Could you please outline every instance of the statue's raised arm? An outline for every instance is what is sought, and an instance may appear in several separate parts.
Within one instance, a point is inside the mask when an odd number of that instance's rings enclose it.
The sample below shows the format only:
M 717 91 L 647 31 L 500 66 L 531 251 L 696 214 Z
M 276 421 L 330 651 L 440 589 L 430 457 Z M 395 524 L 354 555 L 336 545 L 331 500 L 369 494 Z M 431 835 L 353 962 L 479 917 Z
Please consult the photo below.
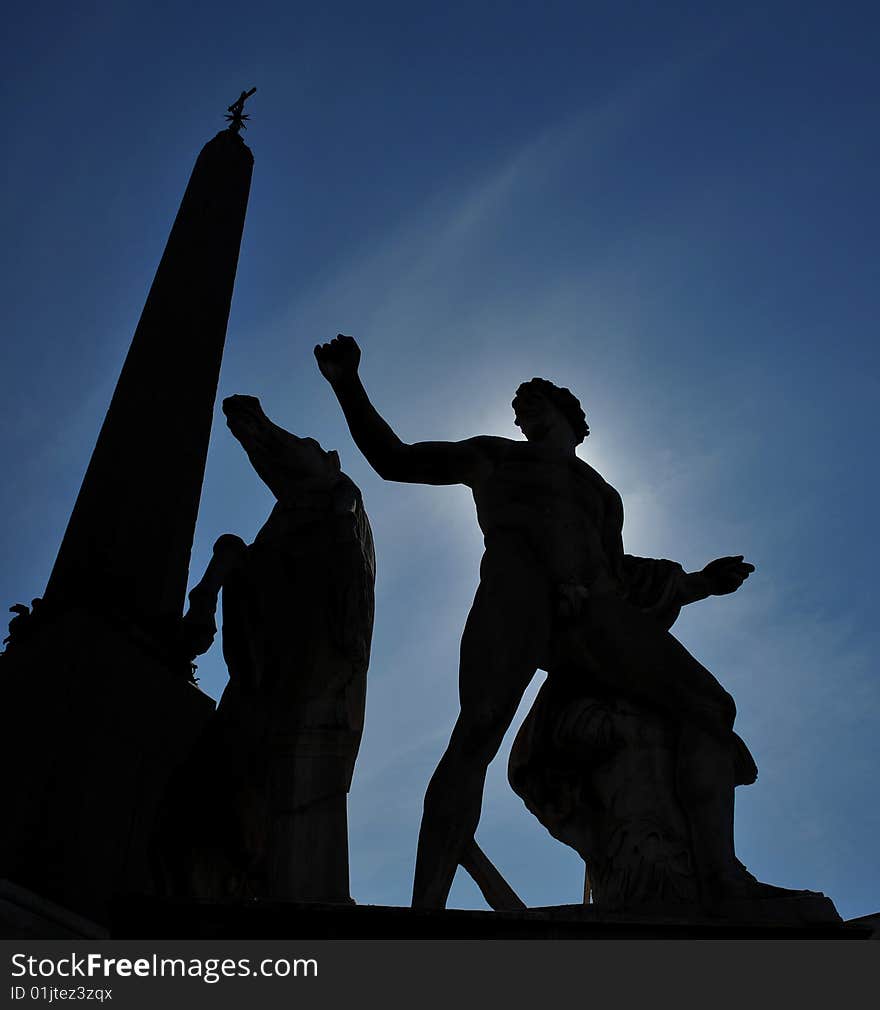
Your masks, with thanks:
M 358 373 L 361 351 L 353 336 L 340 335 L 328 342 L 314 347 L 314 353 L 320 370 L 333 389 L 341 406 L 354 441 L 379 476 L 392 481 L 438 485 L 459 484 L 472 485 L 489 464 L 483 445 L 491 439 L 474 438 L 458 442 L 423 442 L 411 444 L 404 443 L 381 416 L 369 400 Z

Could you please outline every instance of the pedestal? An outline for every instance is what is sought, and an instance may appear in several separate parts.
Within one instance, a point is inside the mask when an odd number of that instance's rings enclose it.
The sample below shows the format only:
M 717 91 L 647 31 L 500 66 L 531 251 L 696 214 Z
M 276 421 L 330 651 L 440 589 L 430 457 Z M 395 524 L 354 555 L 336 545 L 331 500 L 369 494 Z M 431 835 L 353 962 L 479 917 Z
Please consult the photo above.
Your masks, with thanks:
M 0 785 L 2 824 L 0 831 L 0 876 L 99 924 L 107 921 L 112 897 L 119 893 L 150 893 L 152 886 L 149 850 L 156 810 L 171 771 L 181 762 L 214 709 L 214 701 L 187 680 L 186 673 L 133 628 L 84 610 L 67 611 L 0 659 Z

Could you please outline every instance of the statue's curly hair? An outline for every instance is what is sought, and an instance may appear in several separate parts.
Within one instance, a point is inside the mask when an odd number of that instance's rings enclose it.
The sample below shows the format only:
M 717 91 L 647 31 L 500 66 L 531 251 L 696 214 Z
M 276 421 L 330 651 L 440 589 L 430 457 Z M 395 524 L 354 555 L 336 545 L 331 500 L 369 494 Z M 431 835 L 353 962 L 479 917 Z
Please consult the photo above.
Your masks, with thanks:
M 571 426 L 577 438 L 576 444 L 580 444 L 589 434 L 589 427 L 586 421 L 585 414 L 578 399 L 565 387 L 560 387 L 548 380 L 539 377 L 535 377 L 530 380 L 521 384 L 517 390 L 511 406 L 517 413 L 517 401 L 522 394 L 529 390 L 540 393 L 552 402 L 563 414 Z

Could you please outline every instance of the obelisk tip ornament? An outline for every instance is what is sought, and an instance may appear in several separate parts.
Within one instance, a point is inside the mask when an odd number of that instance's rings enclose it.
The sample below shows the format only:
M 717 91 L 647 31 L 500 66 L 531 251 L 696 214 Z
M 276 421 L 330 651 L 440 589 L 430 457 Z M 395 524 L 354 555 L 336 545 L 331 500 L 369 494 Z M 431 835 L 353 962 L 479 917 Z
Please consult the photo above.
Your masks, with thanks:
M 257 91 L 256 87 L 252 87 L 248 92 L 242 91 L 239 97 L 233 104 L 228 107 L 225 118 L 229 122 L 228 129 L 237 134 L 242 130 L 247 128 L 245 122 L 250 118 L 249 115 L 243 113 L 244 103 L 249 98 Z

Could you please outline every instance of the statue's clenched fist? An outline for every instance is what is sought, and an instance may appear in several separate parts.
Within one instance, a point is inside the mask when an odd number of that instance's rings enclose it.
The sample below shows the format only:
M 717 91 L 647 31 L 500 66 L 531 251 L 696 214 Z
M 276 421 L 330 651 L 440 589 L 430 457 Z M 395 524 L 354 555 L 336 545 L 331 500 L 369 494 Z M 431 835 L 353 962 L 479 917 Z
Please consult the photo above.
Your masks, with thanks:
M 342 384 L 356 377 L 361 354 L 360 348 L 353 337 L 340 334 L 330 342 L 314 346 L 314 352 L 320 371 L 333 387 Z

